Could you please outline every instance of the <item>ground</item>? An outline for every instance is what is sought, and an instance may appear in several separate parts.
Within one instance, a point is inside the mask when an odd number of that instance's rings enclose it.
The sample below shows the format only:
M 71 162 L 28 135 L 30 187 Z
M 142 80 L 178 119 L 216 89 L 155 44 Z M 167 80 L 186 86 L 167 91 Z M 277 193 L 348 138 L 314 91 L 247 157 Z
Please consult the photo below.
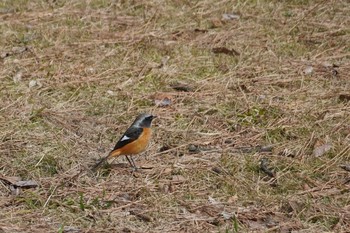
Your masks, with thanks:
M 350 3 L 345 0 L 305 0 L 197 1 L 175 0 L 171 1 L 43 0 L 2 0 L 0 4 L 0 197 L 0 232 L 256 232 L 350 232 L 350 78 Z M 139 170 L 134 173 L 123 156 L 112 159 L 95 173 L 89 170 L 100 158 L 106 156 L 136 116 L 144 111 L 158 116 L 153 125 L 153 138 L 146 153 L 134 157 Z

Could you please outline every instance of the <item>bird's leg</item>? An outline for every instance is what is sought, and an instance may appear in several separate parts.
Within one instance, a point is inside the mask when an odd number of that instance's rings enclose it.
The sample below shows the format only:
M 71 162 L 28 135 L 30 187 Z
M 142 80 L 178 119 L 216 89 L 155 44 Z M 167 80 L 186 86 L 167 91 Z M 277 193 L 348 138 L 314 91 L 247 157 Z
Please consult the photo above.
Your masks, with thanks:
M 130 159 L 126 154 L 125 156 L 131 166 L 134 166 Z
M 131 156 L 130 158 L 126 155 L 125 155 L 129 163 L 134 169 L 136 172 L 137 168 L 133 159 L 132 158 Z
M 133 164 L 133 166 L 136 172 L 137 168 L 138 169 L 132 157 L 130 157 L 131 160 Z

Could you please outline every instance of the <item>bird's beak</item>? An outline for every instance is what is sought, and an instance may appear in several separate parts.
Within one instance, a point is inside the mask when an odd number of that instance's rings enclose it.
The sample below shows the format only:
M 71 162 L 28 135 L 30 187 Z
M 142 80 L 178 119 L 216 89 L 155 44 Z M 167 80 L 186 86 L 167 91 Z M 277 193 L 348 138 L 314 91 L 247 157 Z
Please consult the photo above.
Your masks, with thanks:
M 152 115 L 153 119 L 157 118 L 159 116 L 153 115 L 153 117 Z

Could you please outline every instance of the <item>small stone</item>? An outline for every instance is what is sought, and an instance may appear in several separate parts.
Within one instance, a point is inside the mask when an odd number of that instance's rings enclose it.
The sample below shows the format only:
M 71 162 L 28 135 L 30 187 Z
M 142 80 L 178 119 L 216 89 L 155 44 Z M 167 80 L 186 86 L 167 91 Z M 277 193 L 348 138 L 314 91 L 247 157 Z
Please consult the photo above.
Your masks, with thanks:
M 37 85 L 37 81 L 35 80 L 31 80 L 29 83 L 29 88 L 32 88 L 36 86 Z
M 196 145 L 190 144 L 188 147 L 189 152 L 194 153 L 198 153 L 199 151 L 199 147 Z
M 41 88 L 43 86 L 40 80 L 36 79 L 38 80 L 31 80 L 29 83 L 29 88 L 32 88 L 37 86 L 37 87 Z
M 308 75 L 313 73 L 313 67 L 311 66 L 307 66 L 304 70 L 304 74 Z
M 107 90 L 107 94 L 112 95 L 110 96 L 114 95 L 114 92 L 110 90 Z
M 21 81 L 22 79 L 23 73 L 20 71 L 16 73 L 13 78 L 14 83 L 17 83 Z

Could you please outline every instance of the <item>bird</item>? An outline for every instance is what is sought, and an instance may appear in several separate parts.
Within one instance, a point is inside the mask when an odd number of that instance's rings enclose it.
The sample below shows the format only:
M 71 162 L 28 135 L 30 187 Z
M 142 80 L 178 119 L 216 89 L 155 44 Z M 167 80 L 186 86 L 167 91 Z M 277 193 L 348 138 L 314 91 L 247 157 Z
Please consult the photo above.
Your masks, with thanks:
M 157 116 L 147 113 L 143 113 L 137 116 L 137 117 L 131 125 L 125 132 L 116 144 L 112 151 L 105 157 L 100 160 L 92 169 L 92 171 L 96 170 L 103 163 L 109 158 L 124 155 L 128 161 L 131 166 L 137 171 L 137 168 L 135 163 L 131 156 L 134 155 L 139 154 L 145 151 L 151 139 L 152 133 L 151 126 L 152 120 L 156 118 Z

